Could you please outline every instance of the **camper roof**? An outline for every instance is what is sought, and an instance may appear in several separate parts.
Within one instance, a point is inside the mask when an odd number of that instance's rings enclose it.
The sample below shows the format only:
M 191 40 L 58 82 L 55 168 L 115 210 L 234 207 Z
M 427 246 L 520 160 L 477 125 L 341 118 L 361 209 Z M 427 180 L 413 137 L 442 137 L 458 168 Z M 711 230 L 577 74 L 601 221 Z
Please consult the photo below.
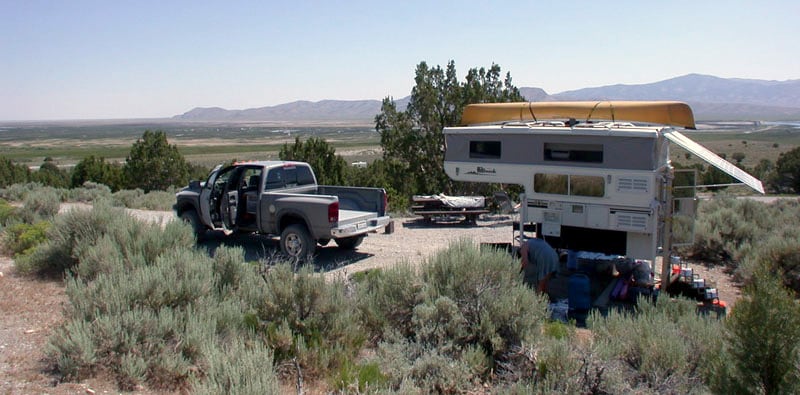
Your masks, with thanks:
M 563 120 L 573 119 L 586 122 L 593 121 L 629 121 L 676 126 L 691 129 L 696 129 L 692 110 L 686 103 L 673 101 L 573 101 L 571 102 L 524 102 L 471 104 L 465 107 L 461 120 L 461 125 L 469 125 L 486 124 L 511 121 L 533 121 L 558 119 Z

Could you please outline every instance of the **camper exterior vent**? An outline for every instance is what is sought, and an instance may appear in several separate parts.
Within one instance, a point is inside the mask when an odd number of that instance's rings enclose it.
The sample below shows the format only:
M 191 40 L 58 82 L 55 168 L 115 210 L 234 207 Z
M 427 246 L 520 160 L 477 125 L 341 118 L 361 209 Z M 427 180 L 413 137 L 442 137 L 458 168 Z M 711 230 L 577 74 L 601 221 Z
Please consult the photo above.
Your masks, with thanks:
M 647 214 L 622 211 L 616 211 L 611 213 L 612 221 L 613 226 L 620 230 L 636 231 L 646 233 L 648 233 L 649 229 L 648 225 L 649 221 Z
M 648 193 L 649 190 L 648 185 L 648 180 L 645 178 L 620 177 L 618 180 L 617 189 L 618 192 Z

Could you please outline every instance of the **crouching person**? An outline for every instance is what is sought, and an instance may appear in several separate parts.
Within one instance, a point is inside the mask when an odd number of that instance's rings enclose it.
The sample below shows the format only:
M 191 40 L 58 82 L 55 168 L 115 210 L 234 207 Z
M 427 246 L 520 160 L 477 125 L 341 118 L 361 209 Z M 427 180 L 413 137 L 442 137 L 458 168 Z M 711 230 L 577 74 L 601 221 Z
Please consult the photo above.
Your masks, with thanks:
M 559 255 L 545 240 L 536 238 L 523 239 L 520 251 L 521 255 L 521 268 L 524 283 L 541 293 L 548 294 L 550 301 L 549 309 L 551 314 L 551 319 L 566 322 L 569 309 L 567 284 L 561 280 L 567 280 L 567 276 L 559 275 L 561 267 Z M 566 262 L 566 256 L 563 261 Z

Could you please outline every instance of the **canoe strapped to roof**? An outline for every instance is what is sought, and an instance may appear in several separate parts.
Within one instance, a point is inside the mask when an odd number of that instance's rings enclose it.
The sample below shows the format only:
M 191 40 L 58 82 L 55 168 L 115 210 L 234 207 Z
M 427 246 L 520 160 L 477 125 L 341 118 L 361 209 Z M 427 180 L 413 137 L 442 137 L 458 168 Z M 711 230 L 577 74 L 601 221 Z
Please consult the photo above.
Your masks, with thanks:
M 674 101 L 604 101 L 566 102 L 525 102 L 470 104 L 463 111 L 461 122 L 463 126 L 508 121 L 536 121 L 550 119 L 574 119 L 585 122 L 602 120 L 611 121 L 631 121 L 676 126 L 695 130 L 695 124 L 692 110 L 686 103 Z

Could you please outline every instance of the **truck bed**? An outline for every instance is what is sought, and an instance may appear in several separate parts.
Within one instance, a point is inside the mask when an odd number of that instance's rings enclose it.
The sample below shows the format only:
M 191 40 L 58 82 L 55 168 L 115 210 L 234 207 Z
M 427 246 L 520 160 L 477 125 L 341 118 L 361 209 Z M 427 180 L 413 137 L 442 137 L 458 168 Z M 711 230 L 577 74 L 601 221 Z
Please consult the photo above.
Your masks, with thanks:
M 373 212 L 365 211 L 351 210 L 339 209 L 339 224 L 342 225 L 366 220 L 377 217 L 377 213 Z

